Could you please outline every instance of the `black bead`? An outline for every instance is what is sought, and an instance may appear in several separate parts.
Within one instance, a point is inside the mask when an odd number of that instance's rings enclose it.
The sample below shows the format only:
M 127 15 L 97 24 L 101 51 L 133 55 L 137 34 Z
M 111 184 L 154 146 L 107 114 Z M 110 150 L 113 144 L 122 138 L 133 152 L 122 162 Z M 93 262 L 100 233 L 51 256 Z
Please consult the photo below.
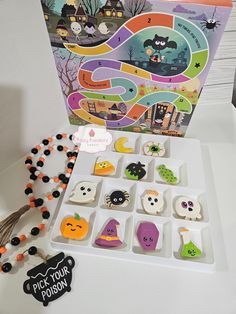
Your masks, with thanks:
M 1 259 L 2 255 L 0 252 L 0 257 Z
M 46 156 L 50 155 L 51 151 L 50 153 L 50 150 L 46 149 L 44 152 L 44 153 Z
M 63 146 L 62 145 L 58 145 L 57 148 L 58 151 L 63 151 Z
M 78 156 L 78 153 L 77 152 L 73 152 L 73 156 L 76 157 Z
M 35 174 L 31 174 L 30 177 L 30 179 L 35 181 L 36 179 L 37 181 L 37 176 Z
M 49 141 L 46 139 L 45 138 L 42 142 L 45 146 L 49 144 Z
M 12 267 L 13 266 L 9 263 L 4 263 L 2 266 L 2 271 L 5 273 L 7 273 L 11 271 Z
M 40 231 L 38 227 L 34 227 L 33 229 L 32 227 L 31 234 L 31 235 L 35 236 L 39 234 Z
M 35 255 L 37 252 L 37 248 L 34 246 L 33 246 L 29 248 L 28 251 L 29 255 Z
M 33 173 L 38 170 L 37 169 L 36 167 L 32 167 L 29 169 L 30 173 Z
M 32 164 L 32 160 L 30 159 L 26 159 L 25 164 Z
M 70 179 L 66 177 L 61 181 L 65 184 L 68 184 L 69 180 Z
M 15 237 L 11 239 L 11 244 L 14 246 L 16 246 L 20 244 L 20 239 L 17 237 Z
M 44 211 L 42 214 L 42 218 L 45 219 L 47 219 L 51 216 L 50 215 L 49 211 Z
M 65 174 L 61 173 L 62 174 L 59 174 L 58 178 L 60 178 L 58 179 L 62 181 L 65 177 Z
M 38 165 L 36 166 L 43 167 L 44 163 L 42 161 L 38 161 L 37 164 Z
M 37 207 L 42 206 L 44 202 L 42 198 L 39 198 L 34 201 L 35 202 L 35 206 Z
M 71 152 L 67 152 L 67 157 L 69 158 L 73 156 L 73 153 Z
M 60 192 L 58 191 L 54 191 L 52 194 L 54 198 L 58 198 L 60 196 Z
M 48 176 L 44 176 L 43 178 L 42 176 L 42 181 L 45 183 L 49 182 L 50 178 Z
M 34 154 L 37 154 L 38 153 L 38 149 L 37 148 L 34 148 L 30 151 Z
M 72 133 L 69 137 L 69 138 L 71 141 L 73 137 Z
M 62 139 L 62 135 L 61 134 L 57 134 L 56 137 L 59 141 L 60 140 Z
M 67 165 L 67 166 L 69 169 L 73 169 L 74 165 L 74 163 L 69 162 Z
M 34 191 L 30 188 L 26 188 L 24 192 L 25 192 L 26 195 L 28 195 Z

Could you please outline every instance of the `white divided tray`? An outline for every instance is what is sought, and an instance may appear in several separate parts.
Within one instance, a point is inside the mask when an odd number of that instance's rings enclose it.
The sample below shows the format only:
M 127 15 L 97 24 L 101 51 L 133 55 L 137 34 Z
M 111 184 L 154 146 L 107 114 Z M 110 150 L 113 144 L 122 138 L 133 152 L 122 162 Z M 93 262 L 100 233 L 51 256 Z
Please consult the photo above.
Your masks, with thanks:
M 75 166 L 51 235 L 51 244 L 55 249 L 74 251 L 82 253 L 153 263 L 162 265 L 202 271 L 213 271 L 215 267 L 211 237 L 211 223 L 207 203 L 200 142 L 196 140 L 116 131 L 109 131 L 113 137 L 113 141 L 106 152 L 91 154 L 83 152 L 79 153 Z M 86 238 L 80 241 L 67 239 L 61 236 L 60 227 L 63 218 L 75 214 L 76 212 L 90 223 L 90 229 Z M 202 218 L 197 221 L 184 220 L 177 216 L 174 207 L 174 202 L 178 196 L 188 196 L 198 200 L 201 205 Z M 159 231 L 159 237 L 155 252 L 143 251 L 139 244 L 136 234 L 137 226 L 144 221 L 154 222 Z M 106 223 L 112 217 L 120 223 L 118 234 L 123 243 L 122 247 L 114 248 L 103 248 L 96 245 L 95 240 L 102 230 Z M 83 181 L 89 181 L 98 183 L 95 202 L 88 204 L 80 204 L 72 203 L 69 198 L 74 187 L 77 183 Z M 142 208 L 141 197 L 145 190 L 155 190 L 164 195 L 164 209 L 159 215 L 149 215 Z M 193 243 L 202 251 L 201 257 L 193 258 L 181 258 L 180 251 L 183 245 L 179 230 L 183 227 L 189 229 Z M 120 207 L 109 209 L 105 204 L 103 197 L 116 189 L 125 189 L 130 195 L 130 201 L 127 207 Z M 146 176 L 139 181 L 129 180 L 124 173 L 126 166 L 132 162 L 139 161 L 146 165 Z M 116 171 L 111 176 L 94 176 L 94 166 L 98 157 L 104 157 L 116 167 Z M 165 147 L 166 152 L 164 157 L 150 157 L 143 154 L 143 145 L 150 141 L 162 143 Z M 178 185 L 169 185 L 163 182 L 156 169 L 160 164 L 169 167 L 179 179 Z M 118 138 L 126 136 L 128 140 L 125 146 L 134 148 L 134 153 L 117 153 L 114 149 L 114 143 Z

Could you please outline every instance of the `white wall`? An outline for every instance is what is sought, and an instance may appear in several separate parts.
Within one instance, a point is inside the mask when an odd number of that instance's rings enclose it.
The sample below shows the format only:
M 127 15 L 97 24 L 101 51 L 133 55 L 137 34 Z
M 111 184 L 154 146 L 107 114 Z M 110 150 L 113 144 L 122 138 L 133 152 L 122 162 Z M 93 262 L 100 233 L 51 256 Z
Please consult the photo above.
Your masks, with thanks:
M 0 101 L 0 172 L 28 152 L 31 147 L 37 144 L 44 137 L 61 128 L 63 124 L 67 124 L 67 117 L 63 97 L 61 92 L 47 31 L 41 8 L 40 0 L 0 0 Z

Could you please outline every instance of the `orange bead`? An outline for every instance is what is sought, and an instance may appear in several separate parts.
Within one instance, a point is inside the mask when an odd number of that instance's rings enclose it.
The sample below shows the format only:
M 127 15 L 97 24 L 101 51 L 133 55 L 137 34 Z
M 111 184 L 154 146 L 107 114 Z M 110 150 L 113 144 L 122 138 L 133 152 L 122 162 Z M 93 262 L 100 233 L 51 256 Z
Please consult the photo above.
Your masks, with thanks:
M 64 146 L 63 149 L 63 151 L 67 152 L 68 148 L 69 147 Z
M 67 184 L 61 184 L 60 187 L 64 190 L 65 188 L 66 190 Z
M 19 236 L 20 241 L 25 241 L 27 239 L 25 235 L 23 234 Z
M 76 157 L 74 156 L 69 159 L 71 160 L 76 160 Z
M 2 246 L 1 248 L 0 246 L 0 254 L 2 254 L 6 253 L 7 249 L 6 248 Z
M 40 147 L 42 146 L 38 145 L 37 144 L 36 149 L 40 150 L 42 148 Z
M 52 142 L 53 140 L 50 136 L 48 139 L 49 142 Z
M 33 183 L 29 183 L 25 186 L 28 188 L 32 188 L 33 185 L 31 184 Z
M 58 177 L 54 177 L 54 179 L 53 179 L 55 183 L 58 183 L 60 181 Z
M 40 161 L 44 162 L 46 160 L 42 157 L 40 157 L 39 160 Z
M 66 138 L 67 136 L 66 132 L 65 134 L 64 132 L 62 135 L 63 138 Z
M 2 272 L 2 265 L 0 263 L 0 272 Z
M 24 255 L 22 254 L 18 254 L 16 257 L 16 261 L 22 261 L 24 259 Z
M 53 195 L 50 194 L 47 196 L 48 200 L 52 200 L 53 199 Z
M 49 145 L 48 150 L 52 152 L 53 151 L 53 147 L 51 145 L 50 147 Z
M 38 179 L 39 177 L 40 179 L 44 177 L 44 175 L 45 174 L 41 173 L 38 175 Z
M 28 171 L 32 166 L 31 165 L 27 165 L 26 169 L 27 167 Z
M 44 230 L 45 228 L 45 224 L 39 224 L 38 226 L 39 230 Z
M 41 207 L 40 210 L 42 212 L 48 211 L 47 207 Z
M 29 199 L 32 203 L 35 199 L 33 196 L 29 198 Z
M 72 169 L 68 168 L 67 168 L 66 172 L 68 173 L 72 173 Z

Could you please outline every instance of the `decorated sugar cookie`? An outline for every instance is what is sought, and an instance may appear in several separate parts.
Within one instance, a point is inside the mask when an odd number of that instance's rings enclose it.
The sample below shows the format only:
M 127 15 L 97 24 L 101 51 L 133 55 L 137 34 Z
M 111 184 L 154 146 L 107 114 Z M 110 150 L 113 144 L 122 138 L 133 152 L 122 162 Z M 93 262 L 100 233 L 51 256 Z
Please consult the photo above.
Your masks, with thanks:
M 66 238 L 74 240 L 83 240 L 87 235 L 89 231 L 89 224 L 85 218 L 80 217 L 80 215 L 78 214 L 73 215 L 75 216 L 69 216 L 63 219 L 61 223 L 60 230 L 63 237 Z
M 140 244 L 140 245 L 144 251 L 154 251 L 156 248 L 159 236 L 159 232 L 155 224 L 151 222 L 143 222 L 139 224 L 137 231 L 137 237 Z
M 105 197 L 105 203 L 108 208 L 116 207 L 118 206 L 125 207 L 129 204 L 130 198 L 130 196 L 128 192 L 124 190 L 115 190 L 110 194 L 106 194 Z
M 145 164 L 140 163 L 142 162 L 138 162 L 136 163 L 132 163 L 127 166 L 125 170 L 125 174 L 128 179 L 135 180 L 140 180 L 146 175 Z
M 115 172 L 115 168 L 113 164 L 103 158 L 98 158 L 95 164 L 94 174 L 100 176 L 104 176 L 109 175 Z
M 165 154 L 165 148 L 163 144 L 161 143 L 150 141 L 146 143 L 145 143 L 143 147 L 144 154 L 148 156 L 159 157 L 163 157 Z
M 128 140 L 128 138 L 126 137 L 121 137 L 117 139 L 114 145 L 114 147 L 116 151 L 116 152 L 125 153 L 133 153 L 134 151 L 135 150 L 131 147 L 125 147 L 124 145 Z
M 144 210 L 149 214 L 154 214 L 154 215 L 162 212 L 163 211 L 164 203 L 163 195 L 158 192 L 154 190 L 146 190 L 144 193 L 143 197 L 142 195 L 142 205 Z
M 97 238 L 95 241 L 95 244 L 99 246 L 107 248 L 112 247 L 118 247 L 122 245 L 122 242 L 119 237 L 117 231 L 117 227 L 120 225 L 118 221 L 114 219 L 110 219 L 99 236 Z
M 187 220 L 193 220 L 200 219 L 202 218 L 201 213 L 201 207 L 200 203 L 196 200 L 192 198 L 185 196 L 181 196 L 180 198 L 179 196 L 175 202 L 175 210 L 178 216 Z
M 160 176 L 164 181 L 165 182 L 169 184 L 174 185 L 178 184 L 178 178 L 174 175 L 173 171 L 167 168 L 166 167 L 165 165 L 161 165 L 157 168 L 157 172 L 158 171 Z
M 90 182 L 86 181 L 81 182 L 77 183 L 72 192 L 69 198 L 69 200 L 76 203 L 83 204 L 90 203 L 94 201 L 96 196 L 97 183 Z
M 191 258 L 199 257 L 202 255 L 202 251 L 191 241 L 191 236 L 190 231 L 186 228 L 181 228 L 180 230 L 180 234 L 182 237 L 183 242 L 183 246 L 181 251 L 181 255 L 182 257 Z

